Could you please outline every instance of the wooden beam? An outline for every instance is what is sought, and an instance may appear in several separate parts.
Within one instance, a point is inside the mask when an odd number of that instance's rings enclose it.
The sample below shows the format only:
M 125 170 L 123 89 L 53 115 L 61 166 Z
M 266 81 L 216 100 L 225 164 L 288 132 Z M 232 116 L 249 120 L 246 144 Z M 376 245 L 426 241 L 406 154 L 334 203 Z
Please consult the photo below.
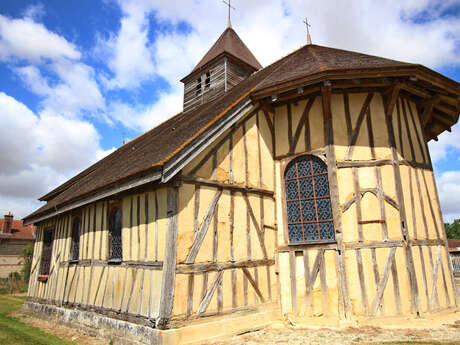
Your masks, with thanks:
M 333 125 L 331 109 L 331 86 L 323 86 L 321 90 L 322 109 L 323 113 L 324 127 L 324 137 L 326 149 L 326 156 L 328 172 L 328 178 L 330 189 L 331 202 L 333 213 L 333 220 L 335 232 L 335 238 L 337 242 L 337 267 L 336 265 L 338 279 L 339 301 L 339 305 L 343 305 L 343 317 L 347 319 L 351 316 L 351 302 L 348 290 L 348 286 L 346 270 L 344 249 L 342 231 L 342 223 L 341 219 L 339 195 L 338 188 L 337 167 L 334 144 Z
M 214 263 L 210 262 L 205 263 L 185 264 L 178 264 L 176 267 L 176 274 L 193 274 L 217 271 L 220 271 L 232 269 L 240 269 L 244 267 L 248 268 L 255 267 L 271 266 L 275 264 L 275 259 L 261 259 L 259 260 L 247 260 L 232 262 L 233 261 L 225 262 L 218 262 Z
M 441 245 L 437 247 L 436 257 L 434 265 L 434 269 L 432 275 L 432 282 L 431 293 L 430 304 L 433 305 L 435 298 L 437 294 L 437 283 L 438 277 L 439 267 L 441 263 Z
M 185 263 L 190 264 L 194 263 L 199 250 L 201 246 L 207 232 L 212 219 L 214 216 L 217 206 L 217 204 L 222 193 L 220 188 L 215 194 L 205 216 L 202 224 L 199 231 L 196 236 L 189 253 L 186 258 Z
M 363 104 L 359 114 L 355 128 L 353 130 L 352 135 L 350 139 L 349 146 L 347 154 L 347 160 L 351 160 L 353 152 L 354 147 L 356 144 L 360 131 L 363 122 L 366 115 L 367 114 L 374 94 L 373 93 L 369 93 L 366 98 Z
M 397 83 L 390 88 L 390 93 L 386 102 L 385 109 L 385 114 L 390 117 L 392 116 L 396 102 L 398 98 L 402 85 L 401 83 Z
M 431 121 L 433 114 L 433 110 L 435 106 L 440 100 L 438 96 L 435 96 L 430 99 L 426 101 L 425 102 L 423 106 L 422 123 L 423 126 L 425 126 Z
M 252 221 L 257 234 L 257 235 L 265 260 L 268 256 L 264 240 L 263 230 L 261 229 L 255 216 L 248 198 L 246 194 L 243 194 L 243 197 L 246 203 L 249 214 Z
M 235 191 L 244 193 L 248 193 L 257 194 L 274 198 L 274 192 L 269 190 L 249 187 L 245 187 L 234 184 L 223 183 L 202 178 L 190 176 L 182 176 L 181 178 L 184 183 L 189 183 L 197 185 L 209 186 L 227 190 Z
M 289 268 L 290 284 L 291 298 L 292 312 L 296 315 L 298 311 L 297 292 L 296 271 L 296 255 L 295 251 L 291 251 L 288 255 L 289 255 Z
M 168 187 L 167 192 L 167 215 L 168 219 L 166 235 L 165 248 L 164 264 L 162 280 L 160 301 L 158 318 L 156 321 L 156 327 L 162 329 L 166 328 L 172 315 L 173 301 L 174 297 L 175 279 L 176 254 L 177 244 L 178 222 L 178 187 Z
M 383 273 L 382 278 L 381 278 L 377 288 L 377 292 L 376 295 L 373 300 L 371 306 L 370 315 L 375 316 L 377 312 L 378 308 L 381 303 L 383 296 L 384 290 L 386 286 L 389 276 L 390 272 L 390 268 L 394 260 L 396 248 L 394 248 L 394 247 L 390 249 L 385 267 Z
M 296 147 L 300 137 L 301 131 L 303 129 L 308 130 L 306 129 L 310 127 L 306 124 L 309 122 L 309 114 L 315 100 L 316 96 L 314 96 L 309 98 L 305 106 L 303 113 L 295 131 L 294 136 L 292 140 L 289 144 L 289 152 L 290 154 L 294 153 Z
M 242 269 L 244 273 L 244 274 L 247 278 L 254 289 L 256 293 L 262 302 L 263 304 L 265 301 L 265 300 L 257 284 L 254 280 L 252 276 L 246 267 L 243 267 Z
M 213 283 L 211 287 L 206 293 L 200 304 L 199 309 L 198 307 L 197 314 L 199 315 L 204 313 L 208 307 L 211 301 L 211 299 L 215 292 L 218 286 L 221 282 L 223 277 L 223 271 L 219 271 L 221 272 L 218 272 L 216 278 Z

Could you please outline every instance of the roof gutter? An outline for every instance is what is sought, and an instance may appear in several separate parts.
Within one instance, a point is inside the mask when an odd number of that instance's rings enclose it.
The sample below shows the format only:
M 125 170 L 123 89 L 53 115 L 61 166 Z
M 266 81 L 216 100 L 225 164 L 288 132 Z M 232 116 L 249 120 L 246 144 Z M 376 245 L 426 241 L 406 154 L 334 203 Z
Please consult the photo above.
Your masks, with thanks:
M 33 216 L 24 218 L 24 225 L 27 225 L 39 222 L 72 210 L 100 200 L 140 186 L 149 183 L 161 180 L 162 174 L 162 170 L 156 170 L 135 179 L 130 180 L 123 183 L 118 183 L 110 188 L 93 195 L 69 203 L 63 206 L 55 207 L 53 211 L 44 215 Z

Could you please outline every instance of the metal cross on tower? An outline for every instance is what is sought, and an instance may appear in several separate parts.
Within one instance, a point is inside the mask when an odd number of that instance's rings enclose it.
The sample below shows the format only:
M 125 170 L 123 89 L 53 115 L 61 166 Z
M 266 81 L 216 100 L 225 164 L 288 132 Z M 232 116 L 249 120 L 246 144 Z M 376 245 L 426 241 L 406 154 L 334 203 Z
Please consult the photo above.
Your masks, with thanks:
M 306 26 L 307 30 L 307 44 L 312 44 L 311 37 L 309 31 L 309 29 L 311 26 L 308 22 L 307 16 L 303 22 Z
M 228 2 L 224 0 L 222 0 L 224 4 L 226 4 L 228 7 L 228 23 L 227 27 L 230 28 L 232 27 L 231 22 L 231 9 L 236 10 L 236 8 L 232 6 L 231 5 L 231 0 L 228 0 Z

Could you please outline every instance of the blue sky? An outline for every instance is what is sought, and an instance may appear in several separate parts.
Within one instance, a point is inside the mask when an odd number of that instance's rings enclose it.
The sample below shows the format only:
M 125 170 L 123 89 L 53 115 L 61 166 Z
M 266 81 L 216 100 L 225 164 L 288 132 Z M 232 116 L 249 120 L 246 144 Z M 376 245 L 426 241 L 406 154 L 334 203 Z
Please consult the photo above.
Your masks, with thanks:
M 141 0 L 74 0 L 70 1 L 52 0 L 43 1 L 1 0 L 0 5 L 0 126 L 10 130 L 0 138 L 0 212 L 12 211 L 21 218 L 39 206 L 37 198 L 119 146 L 123 140 L 131 139 L 180 111 L 182 107 L 182 84 L 178 81 L 189 72 L 225 28 L 227 8 L 218 0 L 173 0 L 167 1 Z M 314 43 L 423 64 L 460 82 L 460 0 L 357 1 L 352 2 L 281 0 L 236 1 L 232 25 L 264 66 L 305 44 L 305 28 L 302 22 L 303 16 L 308 15 Z M 444 211 L 448 220 L 460 216 L 460 155 L 460 129 L 455 126 L 452 132 L 441 136 L 438 143 L 430 143 Z

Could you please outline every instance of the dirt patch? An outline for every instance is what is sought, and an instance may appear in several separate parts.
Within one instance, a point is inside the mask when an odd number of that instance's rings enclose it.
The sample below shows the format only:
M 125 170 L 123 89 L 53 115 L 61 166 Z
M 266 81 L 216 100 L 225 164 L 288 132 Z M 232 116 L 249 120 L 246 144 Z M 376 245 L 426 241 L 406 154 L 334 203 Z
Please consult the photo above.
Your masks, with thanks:
M 40 319 L 22 314 L 18 312 L 11 315 L 19 319 L 23 322 L 38 328 L 47 333 L 53 334 L 61 338 L 73 341 L 78 344 L 93 345 L 106 345 L 110 343 L 102 340 L 82 333 L 82 331 L 78 330 L 59 324 L 54 321 L 49 321 Z
M 321 344 L 336 345 L 373 344 L 378 344 L 388 342 L 395 342 L 401 344 L 460 344 L 460 328 L 457 328 L 457 323 L 446 325 L 438 329 L 387 329 L 375 327 L 351 327 L 340 330 L 322 329 L 304 329 L 282 328 L 281 326 L 268 328 L 237 336 L 225 340 L 208 342 L 209 345 L 257 345 L 261 344 L 268 345 L 282 344 L 299 345 L 309 344 L 312 345 L 323 345 Z

